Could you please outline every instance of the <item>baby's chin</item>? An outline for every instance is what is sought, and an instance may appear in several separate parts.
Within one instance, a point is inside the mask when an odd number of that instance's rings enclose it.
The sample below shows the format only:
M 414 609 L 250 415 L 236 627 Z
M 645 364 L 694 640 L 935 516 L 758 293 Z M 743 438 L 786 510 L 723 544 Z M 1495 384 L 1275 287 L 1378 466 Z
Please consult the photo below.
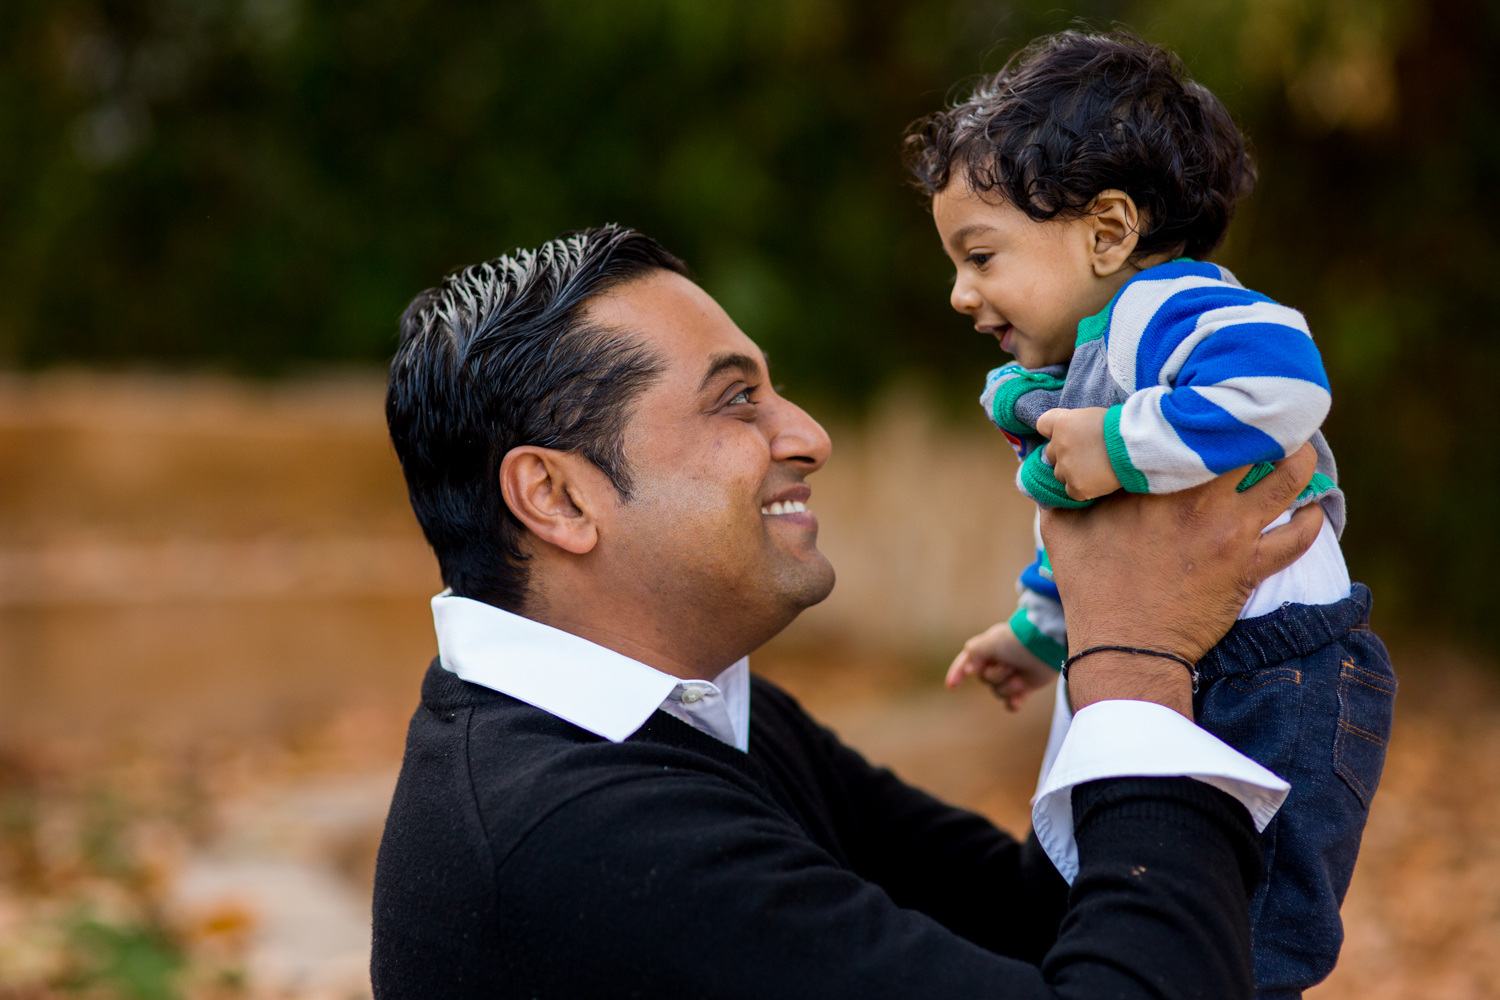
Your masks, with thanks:
M 1070 341 L 1065 347 L 1054 345 L 1045 347 L 1021 341 L 1012 345 L 1009 351 L 1018 363 L 1028 369 L 1038 369 L 1055 365 L 1066 364 L 1071 360 L 1074 346 Z

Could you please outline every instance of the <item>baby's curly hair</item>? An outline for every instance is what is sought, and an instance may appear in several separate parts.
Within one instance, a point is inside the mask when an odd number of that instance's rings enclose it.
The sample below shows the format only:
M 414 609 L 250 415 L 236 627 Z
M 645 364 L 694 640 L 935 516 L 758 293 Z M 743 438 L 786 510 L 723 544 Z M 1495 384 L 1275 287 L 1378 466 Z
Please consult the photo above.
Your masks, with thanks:
M 918 186 L 930 196 L 946 188 L 957 171 L 975 192 L 997 192 L 1036 221 L 1083 215 L 1096 195 L 1113 187 L 1129 194 L 1145 217 L 1135 253 L 1138 258 L 1171 251 L 1202 259 L 1222 243 L 1238 201 L 1252 190 L 1257 175 L 1244 138 L 1224 106 L 1209 90 L 1188 78 L 1176 55 L 1130 34 L 1068 31 L 1037 39 L 1010 59 L 1001 71 L 983 79 L 968 97 L 913 124 L 904 140 L 905 158 Z

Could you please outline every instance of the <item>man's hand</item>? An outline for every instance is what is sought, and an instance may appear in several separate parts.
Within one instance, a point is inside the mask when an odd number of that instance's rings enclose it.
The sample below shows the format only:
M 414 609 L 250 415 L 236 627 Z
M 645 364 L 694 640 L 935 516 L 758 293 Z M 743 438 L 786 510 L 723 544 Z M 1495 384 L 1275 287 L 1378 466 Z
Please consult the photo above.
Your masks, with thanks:
M 1036 425 L 1037 432 L 1049 440 L 1045 453 L 1059 481 L 1063 483 L 1069 496 L 1076 500 L 1089 500 L 1121 490 L 1121 484 L 1110 461 L 1104 435 L 1104 418 L 1107 411 L 1103 406 L 1077 409 L 1051 409 L 1042 414 Z
M 1247 469 L 1233 470 L 1196 489 L 1165 495 L 1117 494 L 1084 511 L 1044 510 L 1040 526 L 1067 617 L 1070 652 L 1101 645 L 1123 645 L 1171 652 L 1195 663 L 1232 627 L 1250 594 L 1262 580 L 1294 562 L 1315 540 L 1322 524 L 1321 507 L 1312 503 L 1295 512 L 1289 523 L 1266 532 L 1264 528 L 1287 509 L 1310 480 L 1317 462 L 1313 448 L 1307 444 L 1243 494 L 1235 491 Z M 1098 653 L 1080 660 L 1069 671 L 1069 697 L 1075 711 L 1095 701 L 1115 699 L 1153 700 L 1192 718 L 1191 687 L 1187 671 L 1169 660 L 1119 653 Z

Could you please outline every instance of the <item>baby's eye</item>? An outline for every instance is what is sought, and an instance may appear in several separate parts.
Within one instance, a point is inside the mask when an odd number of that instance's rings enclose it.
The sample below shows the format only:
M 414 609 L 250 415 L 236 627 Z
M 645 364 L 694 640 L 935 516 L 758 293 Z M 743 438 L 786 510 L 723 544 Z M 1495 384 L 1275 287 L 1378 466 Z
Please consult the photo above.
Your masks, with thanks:
M 983 267 L 993 255 L 989 253 L 972 253 L 967 256 L 966 261 L 972 264 L 976 267 Z

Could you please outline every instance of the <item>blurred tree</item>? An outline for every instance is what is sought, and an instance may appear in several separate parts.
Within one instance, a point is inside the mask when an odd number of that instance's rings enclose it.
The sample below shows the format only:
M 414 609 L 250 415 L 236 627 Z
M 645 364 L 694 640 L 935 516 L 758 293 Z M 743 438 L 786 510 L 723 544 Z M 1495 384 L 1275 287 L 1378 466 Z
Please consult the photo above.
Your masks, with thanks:
M 1262 166 L 1261 190 L 1246 206 L 1221 257 L 1251 285 L 1308 312 L 1336 383 L 1331 433 L 1353 500 L 1348 543 L 1357 574 L 1377 584 L 1384 606 L 1475 628 L 1487 620 L 1488 567 L 1500 554 L 1490 497 L 1500 485 L 1496 338 L 1499 251 L 1480 225 L 1463 221 L 1500 173 L 1500 8 L 1487 0 L 1082 0 L 1064 11 L 1043 0 L 508 0 L 364 0 L 10 0 L 0 17 L 0 364 L 199 362 L 269 373 L 313 361 L 385 358 L 404 302 L 450 268 L 610 219 L 641 227 L 687 258 L 800 396 L 858 404 L 897 372 L 924 372 L 962 403 L 998 352 L 946 309 L 948 266 L 897 161 L 901 130 L 968 76 L 997 67 L 1017 44 L 1080 19 L 1125 23 L 1175 48 L 1246 124 Z
M 1261 167 L 1260 191 L 1246 206 L 1221 257 L 1247 283 L 1307 312 L 1335 387 L 1329 429 L 1350 498 L 1351 522 L 1344 542 L 1357 575 L 1373 584 L 1379 603 L 1417 624 L 1462 627 L 1477 637 L 1490 620 L 1496 591 L 1489 572 L 1500 558 L 1500 449 L 1492 443 L 1500 438 L 1500 245 L 1474 217 L 1500 181 L 1500 5 L 1482 0 L 1329 0 L 1165 0 L 1137 22 L 1150 36 L 1184 51 L 1200 79 L 1224 96 L 1248 127 Z
M 1020 38 L 1068 19 L 996 14 L 970 5 L 909 0 L 739 0 L 710 4 L 681 0 L 372 1 L 357 5 L 276 0 L 30 0 L 1 13 L 11 54 L 0 87 L 0 128 L 7 139 L 0 210 L 0 351 L 28 366 L 66 360 L 210 360 L 265 371 L 308 359 L 383 358 L 393 347 L 394 319 L 411 296 L 452 267 L 610 219 L 643 227 L 684 256 L 789 376 L 846 399 L 860 397 L 892 370 L 913 365 L 968 372 L 983 365 L 983 344 L 941 315 L 944 268 L 918 200 L 904 187 L 897 151 L 903 125 L 938 102 L 958 74 L 975 71 L 998 32 Z

